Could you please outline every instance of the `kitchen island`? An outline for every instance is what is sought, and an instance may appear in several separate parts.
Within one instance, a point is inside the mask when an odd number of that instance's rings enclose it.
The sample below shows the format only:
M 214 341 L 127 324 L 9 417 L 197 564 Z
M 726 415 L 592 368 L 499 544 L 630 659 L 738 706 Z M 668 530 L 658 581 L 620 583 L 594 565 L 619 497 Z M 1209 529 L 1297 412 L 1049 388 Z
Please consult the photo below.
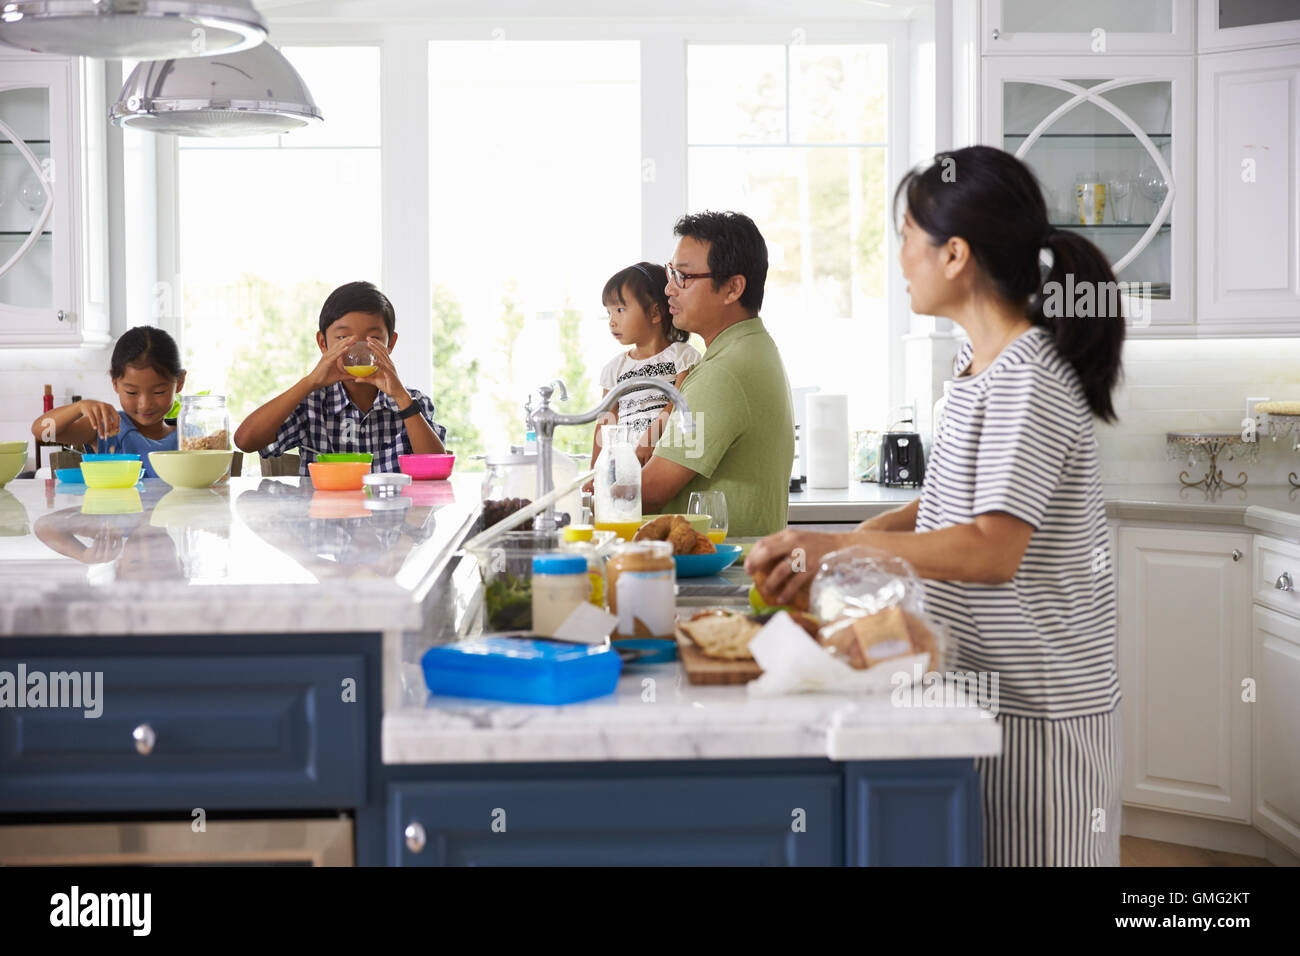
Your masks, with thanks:
M 239 479 L 205 491 L 173 490 L 155 480 L 109 495 L 39 480 L 14 481 L 0 492 L 0 672 L 101 675 L 98 717 L 87 700 L 0 707 L 0 826 L 50 820 L 95 821 L 126 815 L 188 820 L 198 807 L 211 819 L 264 812 L 313 819 L 344 814 L 354 822 L 357 863 L 427 865 L 510 863 L 978 864 L 980 857 L 979 796 L 973 758 L 999 752 L 998 723 L 976 707 L 815 695 L 758 700 L 739 687 L 694 687 L 673 664 L 627 669 L 611 697 L 559 708 L 428 697 L 418 664 L 424 649 L 482 629 L 482 591 L 475 566 L 456 552 L 479 516 L 476 475 L 447 482 L 415 484 L 399 507 L 371 511 L 359 494 L 316 492 L 307 478 Z M 742 601 L 745 588 L 734 572 L 731 578 L 682 585 L 683 604 Z

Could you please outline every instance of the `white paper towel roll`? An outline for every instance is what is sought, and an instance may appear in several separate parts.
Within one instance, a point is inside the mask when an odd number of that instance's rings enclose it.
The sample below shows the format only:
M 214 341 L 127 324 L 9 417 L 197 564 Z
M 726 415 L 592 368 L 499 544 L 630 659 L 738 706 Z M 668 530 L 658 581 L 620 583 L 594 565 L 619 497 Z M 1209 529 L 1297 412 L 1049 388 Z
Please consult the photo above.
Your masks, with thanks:
M 843 394 L 812 393 L 806 396 L 805 426 L 807 430 L 809 460 L 807 464 L 808 487 L 813 488 L 847 488 L 849 484 L 849 449 L 848 396 Z

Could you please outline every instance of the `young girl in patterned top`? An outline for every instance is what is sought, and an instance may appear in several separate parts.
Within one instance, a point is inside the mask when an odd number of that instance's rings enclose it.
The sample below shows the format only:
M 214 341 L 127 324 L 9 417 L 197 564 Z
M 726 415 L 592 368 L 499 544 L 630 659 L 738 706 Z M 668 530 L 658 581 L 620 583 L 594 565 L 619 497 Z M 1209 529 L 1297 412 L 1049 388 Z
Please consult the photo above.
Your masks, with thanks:
M 666 274 L 663 266 L 647 262 L 640 262 L 618 272 L 607 281 L 602 293 L 602 301 L 608 313 L 611 334 L 621 344 L 631 348 L 617 354 L 603 369 L 600 376 L 603 397 L 617 385 L 631 379 L 663 379 L 680 388 L 688 370 L 700 360 L 700 353 L 687 343 L 688 333 L 672 325 L 666 292 Z M 617 423 L 629 425 L 638 442 L 638 456 L 643 463 L 648 460 L 673 408 L 661 391 L 640 388 L 624 395 L 615 409 L 598 422 L 592 456 L 593 466 L 601 450 L 600 425 Z

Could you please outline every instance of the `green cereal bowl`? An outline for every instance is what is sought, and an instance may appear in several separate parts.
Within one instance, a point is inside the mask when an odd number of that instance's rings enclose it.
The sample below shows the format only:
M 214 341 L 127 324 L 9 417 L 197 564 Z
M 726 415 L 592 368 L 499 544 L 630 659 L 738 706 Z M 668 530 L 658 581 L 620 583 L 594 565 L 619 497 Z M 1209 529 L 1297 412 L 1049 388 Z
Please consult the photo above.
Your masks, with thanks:
M 358 463 L 371 464 L 374 456 L 370 453 L 322 453 L 316 456 L 316 461 L 326 463 L 337 463 L 341 462 L 350 463 Z
M 208 488 L 228 473 L 234 453 L 229 450 L 187 450 L 183 451 L 157 451 L 148 453 L 150 465 L 160 479 L 176 488 Z
M 0 453 L 0 488 L 5 485 L 23 470 L 27 460 L 26 450 L 15 453 Z
M 679 516 L 685 519 L 698 534 L 707 534 L 711 520 L 711 516 L 707 514 L 680 514 L 671 516 Z M 642 516 L 642 525 L 666 515 L 652 514 Z
M 26 454 L 28 450 L 28 443 L 25 439 L 21 441 L 0 441 L 0 456 L 19 453 Z

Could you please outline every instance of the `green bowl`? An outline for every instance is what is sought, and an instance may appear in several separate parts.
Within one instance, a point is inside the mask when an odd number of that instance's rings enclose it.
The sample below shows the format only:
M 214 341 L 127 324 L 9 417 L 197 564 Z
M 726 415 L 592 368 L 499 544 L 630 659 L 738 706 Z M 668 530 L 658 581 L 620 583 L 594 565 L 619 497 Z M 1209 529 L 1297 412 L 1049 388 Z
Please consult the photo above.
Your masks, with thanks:
M 107 461 L 91 462 L 83 459 L 81 466 L 83 478 L 87 487 L 93 489 L 131 488 L 139 479 L 142 466 L 141 461 Z
M 27 459 L 26 450 L 15 453 L 0 453 L 0 487 L 2 487 L 22 471 Z
M 681 514 L 680 516 L 686 519 L 693 529 L 700 534 L 707 534 L 712 516 L 705 514 Z M 665 515 L 654 514 L 642 516 L 642 525 Z
M 234 453 L 229 450 L 189 450 L 184 451 L 158 451 L 149 453 L 149 462 L 154 472 L 165 482 L 177 488 L 208 488 L 228 473 Z
M 323 453 L 316 456 L 316 461 L 327 463 L 336 463 L 340 462 L 351 463 L 360 463 L 371 464 L 374 456 L 370 453 Z
M 0 456 L 5 455 L 19 453 L 27 454 L 28 448 L 28 443 L 25 439 L 21 441 L 0 441 Z

